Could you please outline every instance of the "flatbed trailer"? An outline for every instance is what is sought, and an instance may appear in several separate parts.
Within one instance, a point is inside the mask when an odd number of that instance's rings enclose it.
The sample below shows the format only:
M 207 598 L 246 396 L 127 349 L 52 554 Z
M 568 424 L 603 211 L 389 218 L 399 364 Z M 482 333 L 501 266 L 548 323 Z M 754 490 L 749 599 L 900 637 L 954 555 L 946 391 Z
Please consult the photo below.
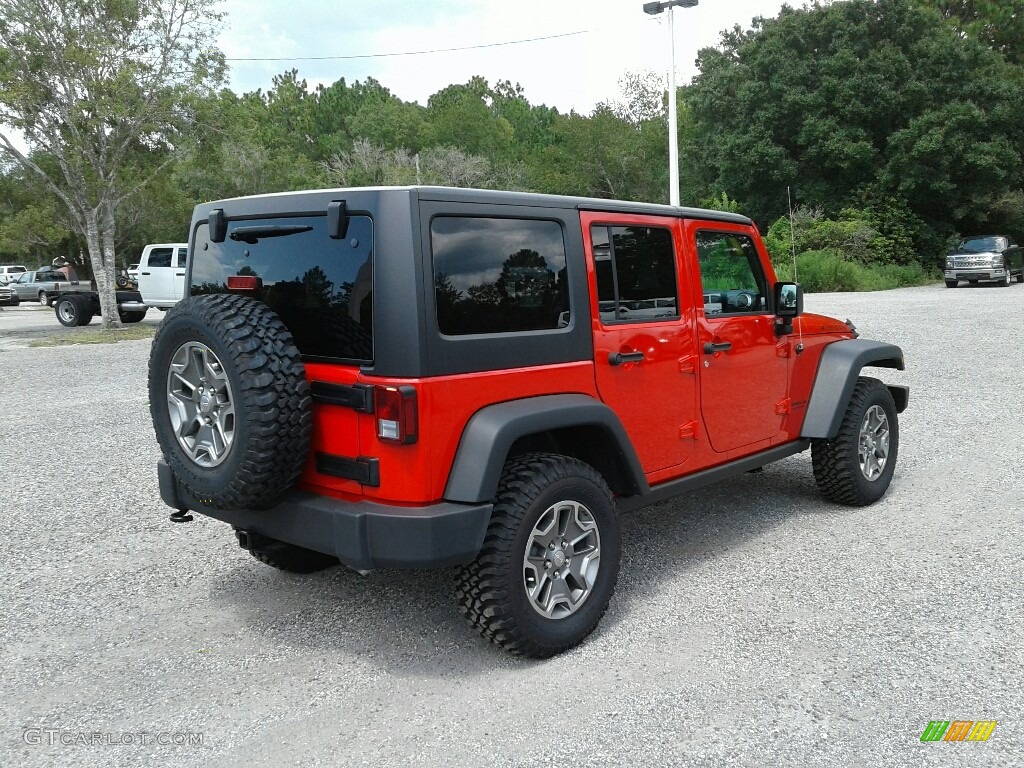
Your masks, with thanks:
M 58 292 L 51 298 L 57 320 L 64 326 L 71 327 L 88 325 L 94 317 L 102 315 L 98 291 L 72 291 L 70 292 Z M 141 293 L 136 290 L 115 290 L 120 321 L 124 323 L 138 323 L 147 315 L 148 307 L 143 301 Z

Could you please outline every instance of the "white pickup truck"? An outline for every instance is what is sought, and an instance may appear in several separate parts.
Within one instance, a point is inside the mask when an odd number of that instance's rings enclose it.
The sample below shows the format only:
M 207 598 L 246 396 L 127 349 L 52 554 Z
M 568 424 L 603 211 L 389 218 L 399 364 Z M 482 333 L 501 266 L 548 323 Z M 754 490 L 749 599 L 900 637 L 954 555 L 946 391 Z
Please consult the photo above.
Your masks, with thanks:
M 138 289 L 142 296 L 143 302 L 149 307 L 165 309 L 175 305 L 183 296 L 187 264 L 188 248 L 187 243 L 147 244 L 142 253 L 138 267 Z

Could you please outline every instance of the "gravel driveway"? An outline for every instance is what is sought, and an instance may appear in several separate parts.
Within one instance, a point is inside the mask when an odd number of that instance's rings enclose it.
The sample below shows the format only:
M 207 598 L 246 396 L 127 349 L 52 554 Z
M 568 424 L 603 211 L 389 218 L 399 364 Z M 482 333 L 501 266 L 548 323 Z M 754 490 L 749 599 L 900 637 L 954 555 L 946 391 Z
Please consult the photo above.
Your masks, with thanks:
M 0 539 L 7 576 L 0 605 L 0 766 L 488 765 L 900 766 L 1021 765 L 1024 752 L 1024 603 L 1021 592 L 1024 557 L 1024 284 L 1005 289 L 928 287 L 879 293 L 808 296 L 807 309 L 854 320 L 863 336 L 902 344 L 909 369 L 879 375 L 911 386 L 911 407 L 902 417 L 900 461 L 888 496 L 869 509 L 842 508 L 823 501 L 816 491 L 807 454 L 624 518 L 622 575 L 608 615 L 584 646 L 544 663 L 513 658 L 479 640 L 456 612 L 449 572 L 376 572 L 364 577 L 340 568 L 304 578 L 273 571 L 238 548 L 228 526 L 201 518 L 188 525 L 170 524 L 156 488 L 156 448 L 144 389 L 149 342 L 1 351 L 0 366 L 6 417 L 0 424 L 0 471 L 5 480 Z M 998 720 L 987 743 L 921 743 L 919 737 L 930 720 Z

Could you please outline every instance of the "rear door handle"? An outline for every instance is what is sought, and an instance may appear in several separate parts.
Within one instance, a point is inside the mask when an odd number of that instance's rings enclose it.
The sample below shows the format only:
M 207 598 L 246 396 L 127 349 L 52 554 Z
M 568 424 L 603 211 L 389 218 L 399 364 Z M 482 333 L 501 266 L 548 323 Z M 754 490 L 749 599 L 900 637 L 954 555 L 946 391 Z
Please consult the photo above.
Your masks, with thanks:
M 732 346 L 730 342 L 721 342 L 717 343 L 713 342 L 706 342 L 703 347 L 704 353 L 709 355 L 730 350 Z
M 627 362 L 639 362 L 643 361 L 645 356 L 643 352 L 635 351 L 636 352 L 621 353 L 623 352 L 611 353 L 609 356 L 609 365 L 617 366 Z
M 185 276 L 185 273 L 183 272 L 179 273 L 176 273 L 176 276 Z
M 147 276 L 148 276 L 152 273 L 148 272 L 143 272 L 140 274 Z

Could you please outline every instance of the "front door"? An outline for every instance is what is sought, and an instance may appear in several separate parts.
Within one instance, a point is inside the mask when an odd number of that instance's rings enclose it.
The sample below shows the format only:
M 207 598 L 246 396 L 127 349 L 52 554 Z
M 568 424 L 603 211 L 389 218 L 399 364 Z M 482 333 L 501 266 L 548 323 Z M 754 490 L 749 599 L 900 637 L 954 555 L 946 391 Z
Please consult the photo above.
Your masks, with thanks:
M 689 221 L 686 226 L 687 244 L 695 248 L 699 267 L 703 311 L 698 311 L 698 339 L 701 359 L 700 370 L 701 414 L 713 449 L 721 454 L 749 446 L 754 450 L 761 448 L 753 444 L 771 439 L 780 433 L 785 412 L 788 387 L 788 344 L 781 344 L 775 334 L 775 318 L 770 309 L 770 287 L 751 229 L 739 225 Z
M 601 399 L 618 414 L 647 475 L 686 462 L 692 455 L 697 425 L 696 339 L 693 325 L 692 289 L 681 290 L 681 221 L 675 218 L 581 213 L 590 282 L 597 386 Z

